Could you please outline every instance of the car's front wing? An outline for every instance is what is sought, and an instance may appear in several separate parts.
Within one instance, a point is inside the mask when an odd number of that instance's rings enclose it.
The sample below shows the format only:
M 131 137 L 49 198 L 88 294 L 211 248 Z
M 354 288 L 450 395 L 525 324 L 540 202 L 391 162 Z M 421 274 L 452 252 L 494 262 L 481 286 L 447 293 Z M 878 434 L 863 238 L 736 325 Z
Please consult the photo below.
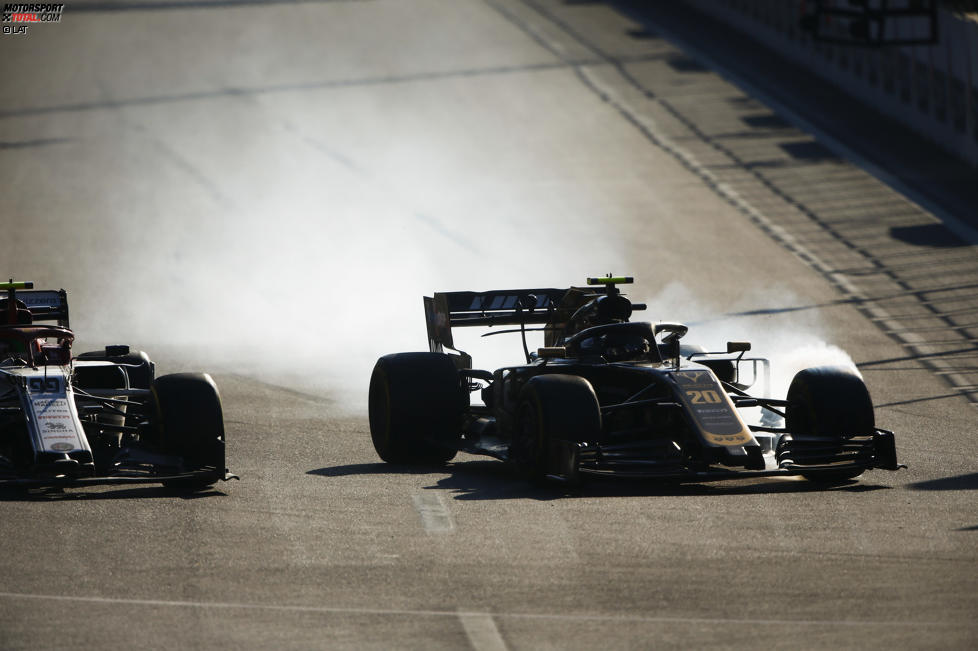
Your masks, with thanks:
M 101 476 L 85 476 L 79 477 L 66 475 L 6 478 L 0 479 L 0 488 L 7 487 L 37 488 L 48 487 L 78 487 L 100 485 L 126 485 L 149 484 L 191 484 L 202 485 L 213 482 L 235 480 L 240 478 L 227 470 L 199 469 L 192 471 L 169 474 L 125 474 Z
M 588 475 L 677 480 L 693 482 L 755 477 L 796 476 L 838 476 L 873 469 L 897 470 L 906 466 L 897 462 L 893 432 L 878 429 L 871 435 L 838 439 L 803 439 L 795 441 L 786 436 L 775 454 L 765 455 L 766 467 L 753 469 L 712 464 L 693 465 L 679 453 L 678 446 L 658 444 L 623 446 L 605 446 L 567 441 L 552 441 L 550 451 L 551 477 L 569 480 Z

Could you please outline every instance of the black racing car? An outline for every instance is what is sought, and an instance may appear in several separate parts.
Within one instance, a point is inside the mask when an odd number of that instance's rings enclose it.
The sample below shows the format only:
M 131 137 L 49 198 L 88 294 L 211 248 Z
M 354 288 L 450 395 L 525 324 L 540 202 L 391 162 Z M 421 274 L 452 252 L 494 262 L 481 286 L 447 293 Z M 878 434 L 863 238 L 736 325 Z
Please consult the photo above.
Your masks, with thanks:
M 729 342 L 725 352 L 712 352 L 679 343 L 688 327 L 677 323 L 631 322 L 630 315 L 646 306 L 632 303 L 615 286 L 633 282 L 627 277 L 588 278 L 586 287 L 436 293 L 424 299 L 430 352 L 397 353 L 381 357 L 375 365 L 369 386 L 369 419 L 373 446 L 384 461 L 397 464 L 429 464 L 450 461 L 459 450 L 510 461 L 526 475 L 576 481 L 584 475 L 607 475 L 699 481 L 749 476 L 801 475 L 813 481 L 845 482 L 870 469 L 898 470 L 893 433 L 876 427 L 872 401 L 862 378 L 842 367 L 814 367 L 796 373 L 785 400 L 751 396 L 747 391 L 769 373 L 769 360 L 745 357 L 749 342 Z M 472 369 L 472 357 L 454 348 L 452 328 L 510 326 L 487 334 L 522 333 L 525 363 L 492 371 Z M 543 330 L 545 346 L 533 352 L 527 348 L 526 331 Z M 744 419 L 745 410 L 761 411 L 763 418 Z M 484 405 L 471 403 L 470 394 L 479 393 Z
M 225 437 L 221 401 L 216 387 L 209 374 L 179 373 L 155 377 L 155 365 L 145 353 L 120 344 L 73 357 L 71 347 L 75 336 L 68 326 L 68 304 L 65 290 L 34 290 L 31 282 L 0 283 L 7 296 L 0 300 L 0 487 L 76 486 L 94 484 L 129 484 L 154 482 L 181 489 L 199 489 L 233 477 L 225 466 Z

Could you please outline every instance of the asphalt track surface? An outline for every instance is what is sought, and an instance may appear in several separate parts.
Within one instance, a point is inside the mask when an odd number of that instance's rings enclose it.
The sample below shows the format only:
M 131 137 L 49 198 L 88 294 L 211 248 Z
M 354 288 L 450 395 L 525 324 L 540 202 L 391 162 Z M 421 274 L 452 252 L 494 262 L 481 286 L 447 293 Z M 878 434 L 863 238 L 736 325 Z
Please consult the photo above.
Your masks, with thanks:
M 68 289 L 81 348 L 123 339 L 154 354 L 162 371 L 213 370 L 224 399 L 231 468 L 243 478 L 192 498 L 146 488 L 112 487 L 4 497 L 0 504 L 0 648 L 352 648 L 974 648 L 978 639 L 978 482 L 975 403 L 978 254 L 975 245 L 947 234 L 933 216 L 671 43 L 671 32 L 601 3 L 504 0 L 263 2 L 74 3 L 59 23 L 0 40 L 0 204 L 4 274 Z M 463 455 L 445 469 L 400 469 L 379 464 L 370 445 L 363 403 L 370 358 L 423 346 L 420 291 L 565 284 L 608 270 L 637 276 L 633 297 L 650 303 L 650 319 L 690 321 L 692 338 L 751 338 L 759 349 L 836 355 L 821 342 L 849 351 L 875 397 L 878 425 L 895 431 L 904 472 L 871 471 L 849 486 L 820 490 L 801 480 L 730 481 L 704 486 L 597 483 L 576 494 L 523 484 L 501 463 Z

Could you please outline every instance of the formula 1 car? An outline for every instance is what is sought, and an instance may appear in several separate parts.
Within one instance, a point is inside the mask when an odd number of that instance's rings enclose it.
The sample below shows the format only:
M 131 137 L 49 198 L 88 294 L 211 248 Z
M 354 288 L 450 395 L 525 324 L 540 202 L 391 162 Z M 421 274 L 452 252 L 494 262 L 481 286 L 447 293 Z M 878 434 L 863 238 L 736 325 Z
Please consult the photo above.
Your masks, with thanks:
M 800 475 L 817 482 L 843 483 L 872 468 L 896 470 L 898 465 L 893 433 L 875 427 L 874 407 L 862 378 L 842 367 L 814 367 L 796 373 L 785 399 L 752 396 L 746 391 L 756 383 L 769 382 L 770 362 L 764 358 L 745 358 L 750 342 L 729 342 L 722 353 L 680 343 L 688 328 L 680 323 L 629 322 L 632 313 L 647 307 L 630 302 L 615 285 L 633 282 L 629 277 L 588 278 L 586 287 L 436 293 L 424 299 L 430 352 L 398 353 L 381 357 L 374 366 L 369 389 L 369 422 L 374 449 L 384 461 L 397 464 L 434 464 L 450 461 L 459 450 L 510 461 L 526 476 L 576 482 L 589 474 L 700 481 L 756 476 Z M 525 363 L 492 371 L 473 369 L 471 356 L 453 346 L 452 328 L 469 326 L 518 326 L 486 334 L 522 333 Z M 543 330 L 545 346 L 531 353 L 527 346 L 526 331 Z M 470 393 L 479 392 L 484 405 L 470 403 Z M 750 409 L 763 417 L 747 419 Z
M 131 352 L 128 346 L 118 345 L 72 357 L 71 346 L 75 335 L 69 328 L 66 290 L 33 290 L 33 283 L 12 281 L 0 284 L 7 297 L 0 299 L 0 486 L 53 487 L 106 484 L 161 483 L 169 487 L 192 490 L 207 487 L 220 480 L 235 478 L 225 467 L 225 437 L 221 401 L 213 380 L 207 374 L 183 373 L 155 377 L 155 365 L 145 352 Z

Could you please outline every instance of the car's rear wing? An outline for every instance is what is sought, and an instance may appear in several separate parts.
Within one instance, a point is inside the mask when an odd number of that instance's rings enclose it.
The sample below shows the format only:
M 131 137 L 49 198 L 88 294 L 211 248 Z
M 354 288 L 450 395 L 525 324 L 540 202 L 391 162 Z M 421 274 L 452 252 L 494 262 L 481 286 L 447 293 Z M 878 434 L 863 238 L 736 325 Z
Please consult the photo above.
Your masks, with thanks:
M 31 313 L 32 322 L 44 321 L 49 322 L 56 322 L 59 326 L 69 328 L 69 313 L 66 290 L 62 289 L 58 290 L 43 290 L 21 289 L 16 292 L 16 299 L 25 305 Z M 5 297 L 0 294 L 0 298 Z
M 497 290 L 482 292 L 465 291 L 434 293 L 433 297 L 423 297 L 429 345 L 431 352 L 443 352 L 444 347 L 455 350 L 451 329 L 457 327 L 533 324 L 543 325 L 552 323 L 559 307 L 570 289 L 538 288 L 534 289 Z
M 446 348 L 462 355 L 457 362 L 461 368 L 468 368 L 472 358 L 455 347 L 452 335 L 452 327 L 518 325 L 522 330 L 525 325 L 543 325 L 545 346 L 559 346 L 569 325 L 586 305 L 595 305 L 593 299 L 621 294 L 615 285 L 633 283 L 632 277 L 609 277 L 587 278 L 588 287 L 550 288 L 495 290 L 480 292 L 465 291 L 434 293 L 432 297 L 423 297 L 430 352 L 443 352 Z M 645 304 L 630 304 L 628 311 L 646 309 Z

